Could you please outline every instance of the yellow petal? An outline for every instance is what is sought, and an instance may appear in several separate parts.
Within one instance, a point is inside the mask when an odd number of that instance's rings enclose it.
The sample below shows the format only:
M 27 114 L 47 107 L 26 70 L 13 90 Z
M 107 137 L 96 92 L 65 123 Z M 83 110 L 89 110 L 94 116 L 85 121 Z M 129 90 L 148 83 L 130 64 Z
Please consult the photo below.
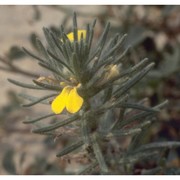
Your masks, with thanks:
M 83 100 L 84 101 L 82 97 L 78 95 L 80 94 L 77 93 L 77 88 L 75 88 L 77 87 L 73 88 L 70 92 L 68 96 L 68 99 L 66 105 L 66 109 L 69 111 L 67 112 L 73 113 L 77 113 L 75 112 L 79 111 L 83 104 Z
M 77 34 L 78 32 L 78 41 L 82 40 L 81 39 L 81 34 L 83 34 L 83 37 L 85 40 L 86 36 L 86 30 L 78 30 Z M 72 42 L 74 41 L 74 33 L 72 32 L 68 34 L 67 35 L 68 39 Z
M 66 86 L 62 91 L 53 101 L 51 105 L 52 111 L 56 114 L 58 114 L 62 112 L 66 105 L 66 102 L 68 98 L 68 96 L 72 88 L 68 86 Z

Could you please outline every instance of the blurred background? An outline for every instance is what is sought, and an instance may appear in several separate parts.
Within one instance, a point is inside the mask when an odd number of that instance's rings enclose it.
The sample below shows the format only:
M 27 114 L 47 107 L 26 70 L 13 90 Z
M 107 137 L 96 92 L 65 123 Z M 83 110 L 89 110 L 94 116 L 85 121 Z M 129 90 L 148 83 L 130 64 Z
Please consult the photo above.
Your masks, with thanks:
M 126 48 L 130 45 L 132 46 L 128 55 L 128 65 L 132 65 L 147 57 L 156 64 L 154 68 L 132 91 L 133 97 L 138 100 L 148 97 L 152 106 L 156 105 L 166 99 L 169 99 L 169 105 L 158 116 L 159 121 L 153 125 L 147 134 L 146 138 L 148 142 L 161 141 L 161 140 L 180 141 L 180 7 L 167 5 L 162 6 L 88 6 L 82 6 L 0 6 L 0 174 L 68 174 L 73 172 L 77 172 L 79 167 L 82 166 L 82 160 L 75 157 L 56 158 L 56 152 L 63 147 L 66 143 L 68 136 L 64 136 L 58 140 L 54 137 L 49 137 L 31 133 L 31 125 L 26 125 L 21 122 L 28 116 L 33 117 L 41 115 L 45 112 L 50 112 L 49 106 L 39 105 L 29 108 L 23 108 L 19 105 L 26 101 L 16 95 L 20 92 L 27 93 L 37 97 L 43 96 L 42 92 L 25 89 L 10 84 L 7 80 L 8 78 L 31 84 L 32 79 L 49 75 L 46 71 L 37 65 L 37 62 L 22 51 L 22 46 L 36 53 L 36 49 L 34 41 L 37 35 L 44 44 L 45 40 L 43 33 L 42 28 L 46 27 L 56 31 L 62 23 L 66 28 L 67 33 L 71 31 L 72 23 L 72 15 L 74 11 L 77 13 L 78 20 L 78 24 L 81 29 L 86 28 L 86 24 L 91 22 L 95 17 L 97 21 L 94 38 L 96 40 L 100 35 L 107 21 L 111 21 L 111 30 L 109 36 L 116 34 L 114 33 L 129 34 L 123 47 Z M 169 170 L 168 174 L 173 174 L 173 168 L 180 168 L 180 149 L 171 150 L 169 157 Z M 133 173 L 137 175 L 144 166 L 153 166 L 153 164 L 138 164 Z

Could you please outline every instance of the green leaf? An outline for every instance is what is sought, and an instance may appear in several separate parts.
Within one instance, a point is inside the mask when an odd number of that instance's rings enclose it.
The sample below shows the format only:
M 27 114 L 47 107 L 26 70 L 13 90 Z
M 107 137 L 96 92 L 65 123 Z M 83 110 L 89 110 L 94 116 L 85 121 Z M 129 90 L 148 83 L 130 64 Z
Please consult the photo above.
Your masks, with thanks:
M 110 22 L 109 22 L 105 25 L 104 30 L 101 35 L 98 42 L 97 43 L 96 49 L 98 47 L 103 47 L 104 46 L 107 39 L 107 37 L 110 27 Z
M 64 120 L 62 120 L 59 122 L 55 123 L 51 125 L 49 125 L 45 127 L 38 128 L 33 130 L 32 132 L 37 133 L 42 133 L 54 130 L 58 128 L 66 125 L 75 121 L 79 118 L 79 115 L 75 115 L 71 117 Z
M 97 58 L 95 58 L 99 55 L 97 54 L 101 54 L 101 52 L 103 49 L 103 47 L 97 47 L 97 49 L 95 53 L 93 51 L 93 54 L 90 54 L 85 64 L 85 66 L 87 66 L 91 63 L 90 62 L 94 61 L 94 63 L 93 64 L 97 62 Z
M 87 120 L 88 122 L 88 117 L 86 117 L 86 115 L 82 118 L 81 119 L 81 128 L 82 136 L 84 143 L 89 144 L 90 144 L 90 135 L 88 123 Z
M 16 80 L 8 79 L 9 83 L 10 81 L 11 83 L 16 85 L 22 87 L 26 88 L 31 89 L 44 90 L 44 88 L 36 86 L 32 84 L 28 84 L 17 81 Z
M 37 101 L 39 98 L 33 96 L 27 95 L 29 94 L 20 93 L 17 95 L 23 98 L 32 102 Z M 39 103 L 49 105 L 49 101 L 48 100 L 44 100 Z
M 95 53 L 96 55 L 96 64 L 94 64 L 96 67 L 94 71 L 96 72 L 98 68 L 99 70 L 99 65 L 97 64 L 101 63 L 101 61 L 99 62 L 104 46 L 107 39 L 107 35 L 110 27 L 110 23 L 107 23 L 101 36 L 99 39 L 99 42 L 97 42 L 97 47 L 96 45 L 95 50 L 91 56 L 92 56 L 92 57 L 89 59 L 93 59 L 91 58 L 93 57 L 95 57 Z
M 48 43 L 50 49 L 57 57 L 58 55 L 58 53 L 57 53 L 59 50 L 56 45 L 56 44 L 53 39 L 50 33 L 50 32 L 47 28 L 43 27 L 43 30 L 46 40 Z
M 38 98 L 34 101 L 30 103 L 26 104 L 22 104 L 23 107 L 29 107 L 39 103 L 42 101 L 43 101 L 51 97 L 57 96 L 59 94 L 49 94 L 51 95 L 47 95 L 40 98 Z
M 126 125 L 131 123 L 132 122 L 137 120 L 138 121 L 144 121 L 148 119 L 148 117 L 154 116 L 157 114 L 154 112 L 140 112 L 142 113 L 138 113 L 132 116 L 125 120 L 120 122 L 119 125 L 119 127 L 122 127 Z M 158 110 L 165 106 L 165 104 L 166 106 L 168 102 L 167 100 L 158 105 L 152 108 L 153 109 Z
M 48 70 L 52 72 L 52 73 L 58 75 L 59 77 L 61 73 L 58 71 L 58 68 L 55 68 L 51 65 L 46 64 L 48 63 L 40 63 L 42 62 L 38 63 L 39 65 Z
M 114 110 L 106 110 L 101 119 L 100 118 L 100 123 L 99 124 L 100 130 L 102 130 L 106 132 L 110 132 L 109 131 L 116 118 L 116 114 L 115 116 Z
M 114 47 L 117 43 L 119 38 L 119 34 L 117 33 L 116 35 L 107 42 L 107 44 L 104 49 L 103 54 L 103 55 L 107 53 L 109 50 L 110 49 Z
M 121 86 L 113 93 L 114 95 L 118 94 L 118 91 L 122 89 L 129 83 L 133 85 L 132 82 L 136 83 L 133 78 L 136 78 L 134 79 L 140 78 L 140 79 L 135 81 L 138 81 L 143 77 L 147 72 L 143 75 L 142 74 L 144 70 L 142 69 L 148 68 L 144 66 L 146 66 L 148 62 L 148 59 L 146 58 L 139 63 L 133 67 L 123 71 L 117 76 L 116 76 L 105 83 L 99 87 L 98 87 L 94 90 L 94 94 L 91 95 L 94 95 L 98 93 L 102 90 L 109 87 L 110 86 L 112 86 L 115 81 L 122 79 L 120 78 L 125 78 L 127 76 L 132 76 L 134 77 L 131 79 L 128 82 L 127 79 L 125 83 L 121 83 Z M 101 77 L 102 79 L 103 68 L 100 68 L 92 77 L 89 81 L 87 85 L 87 89 L 88 89 L 93 86 L 94 87 L 95 85 L 95 88 L 98 80 L 99 82 Z M 139 74 L 133 75 L 133 73 L 141 69 L 140 74 Z M 142 77 L 139 77 L 141 74 Z M 139 76 L 135 77 L 133 76 Z M 150 63 L 149 66 L 151 65 Z M 128 88 L 130 88 L 129 86 Z
M 155 113 L 159 112 L 159 110 L 148 107 L 146 107 L 140 104 L 132 103 L 127 103 L 123 102 L 125 103 L 119 103 L 115 106 L 118 107 L 125 108 L 129 108 L 136 109 L 148 112 L 157 112 Z
M 70 60 L 70 53 L 69 55 L 66 47 L 64 43 L 63 43 L 61 47 L 62 47 L 62 53 L 64 57 L 64 58 L 69 64 Z
M 128 124 L 130 124 L 132 122 L 137 121 L 135 120 L 140 121 L 144 121 L 148 119 L 148 117 L 149 117 L 156 114 L 157 113 L 151 112 L 140 112 L 142 113 L 138 113 L 128 118 L 129 119 L 123 119 L 125 120 L 119 123 L 119 127 L 121 127 L 121 128 Z
M 92 142 L 93 150 L 99 165 L 102 173 L 108 173 L 108 168 L 106 164 L 105 160 L 101 151 L 101 149 L 97 141 L 97 139 L 95 133 L 92 137 Z
M 58 38 L 54 33 L 51 33 L 52 38 L 54 42 L 59 50 L 61 54 L 61 56 L 59 56 L 64 58 L 63 53 L 62 46 L 63 42 L 62 41 L 59 36 Z M 65 43 L 64 36 L 66 37 L 66 40 L 68 40 L 67 36 L 65 36 L 67 35 L 61 32 L 61 36 L 63 36 L 63 40 Z
M 47 52 L 45 48 L 41 42 L 37 37 L 36 40 L 36 45 L 38 49 L 42 56 L 43 55 L 45 58 L 47 63 L 50 63 L 50 59 Z
M 30 56 L 36 59 L 41 62 L 45 62 L 43 59 L 35 55 L 25 48 L 23 46 L 22 48 L 25 52 L 26 53 Z
M 160 154 L 159 153 L 158 151 L 152 151 L 150 152 L 144 152 L 138 153 L 131 155 L 129 155 L 119 159 L 118 163 L 121 164 L 130 164 L 134 163 L 138 161 L 140 161 L 151 158 L 152 157 L 154 157 Z
M 120 130 L 113 130 L 109 133 L 108 133 L 106 137 L 109 138 L 113 137 L 126 136 L 131 135 L 138 134 L 142 131 L 141 130 L 140 128 L 132 128 L 134 129 Z
M 150 64 L 142 70 L 135 75 L 134 76 L 134 77 L 126 82 L 123 87 L 118 88 L 114 93 L 115 96 L 118 97 L 119 97 L 125 93 L 133 86 L 145 76 L 150 70 L 154 65 L 154 63 L 152 63 Z
M 87 43 L 88 47 L 88 53 L 90 51 L 92 43 L 94 32 L 94 27 L 96 23 L 96 18 L 91 25 L 90 27 L 89 34 L 89 38 Z
M 63 65 L 65 67 L 72 73 L 74 74 L 73 69 L 72 71 L 71 67 L 69 67 L 65 62 L 64 63 L 62 59 L 61 61 L 61 59 L 57 57 L 48 50 L 49 51 L 47 51 L 50 56 L 60 64 L 61 64 L 63 68 Z
M 54 116 L 58 116 L 56 114 L 52 113 L 38 117 L 34 119 L 30 119 L 23 121 L 24 124 L 28 124 L 37 122 L 46 118 Z
M 75 72 L 75 74 L 78 80 L 82 79 L 81 78 L 81 68 L 79 62 L 78 57 L 76 53 L 72 53 L 72 59 L 73 63 L 72 61 L 73 65 L 73 68 Z
M 76 41 L 77 43 L 78 39 L 77 28 L 77 21 L 76 14 L 74 11 L 73 18 L 73 27 L 74 41 Z
M 125 58 L 128 53 L 131 47 L 132 46 L 127 47 L 122 53 L 122 54 L 119 55 L 115 57 L 117 58 L 114 58 L 114 61 L 112 63 L 115 64 L 119 64 L 124 60 L 124 56 Z M 106 62 L 110 64 L 111 62 Z
M 33 80 L 34 83 L 43 88 L 49 90 L 59 91 L 59 92 L 63 89 L 59 86 L 57 86 L 43 83 L 36 80 Z
M 178 141 L 168 141 L 166 142 L 157 142 L 151 143 L 144 145 L 143 145 L 135 150 L 133 151 L 135 152 L 139 152 L 143 151 L 143 152 L 147 150 L 157 149 L 166 148 L 173 148 L 178 147 L 180 146 L 180 142 Z
M 78 141 L 74 143 L 69 146 L 64 148 L 63 150 L 58 153 L 57 154 L 57 155 L 55 156 L 60 157 L 72 152 L 73 151 L 79 148 L 84 144 L 82 140 Z
M 107 53 L 102 56 L 101 61 L 104 59 L 106 59 L 110 56 L 117 50 L 119 49 L 122 44 L 122 43 L 126 37 L 127 35 L 126 34 L 121 37 L 123 38 L 120 38 L 120 39 L 113 48 L 110 49 Z

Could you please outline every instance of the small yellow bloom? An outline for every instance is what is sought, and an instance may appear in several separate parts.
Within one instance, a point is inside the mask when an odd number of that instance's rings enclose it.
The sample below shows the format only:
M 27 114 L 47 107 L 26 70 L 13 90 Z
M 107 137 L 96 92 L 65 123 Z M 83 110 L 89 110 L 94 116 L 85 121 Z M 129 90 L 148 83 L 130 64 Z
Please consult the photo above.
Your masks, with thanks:
M 82 106 L 84 101 L 82 97 L 78 94 L 77 89 L 78 88 L 80 84 L 77 86 L 73 87 L 68 85 L 64 82 L 61 82 L 60 84 L 61 86 L 65 86 L 62 91 L 53 101 L 51 105 L 52 110 L 55 114 L 59 114 L 66 108 L 68 112 L 73 113 L 75 113 L 79 111 Z M 82 40 L 81 39 L 81 34 L 83 34 L 83 39 L 87 38 L 86 37 L 86 30 L 78 30 L 77 33 L 78 37 L 78 41 Z M 74 41 L 74 33 L 72 32 L 68 34 L 67 35 L 68 39 L 72 42 Z M 71 78 L 70 79 L 72 83 L 77 83 L 75 79 Z
M 84 99 L 80 96 L 79 95 L 77 91 L 77 87 L 65 86 L 62 91 L 53 101 L 51 105 L 52 110 L 55 114 L 59 114 L 64 110 L 62 109 L 66 108 L 68 112 L 73 113 L 75 113 L 79 111 L 83 104 Z
M 86 30 L 78 30 L 77 33 L 78 37 L 78 41 L 82 40 L 81 39 L 81 34 L 83 34 L 83 38 L 85 39 L 86 35 Z M 68 34 L 67 35 L 68 39 L 72 42 L 74 41 L 74 33 L 72 32 Z

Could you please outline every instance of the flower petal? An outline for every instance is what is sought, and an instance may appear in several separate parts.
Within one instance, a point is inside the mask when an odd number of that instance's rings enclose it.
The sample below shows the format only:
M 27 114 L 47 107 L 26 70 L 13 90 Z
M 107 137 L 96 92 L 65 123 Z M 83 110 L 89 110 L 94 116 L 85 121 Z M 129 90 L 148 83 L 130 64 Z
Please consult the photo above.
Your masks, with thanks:
M 77 91 L 77 89 L 75 86 L 70 92 L 68 96 L 67 102 L 66 105 L 66 109 L 69 111 L 67 112 L 73 113 L 77 113 L 75 112 L 79 111 L 82 106 L 84 101 L 82 97 L 80 96 L 79 95 Z
M 54 99 L 51 105 L 52 111 L 56 114 L 58 114 L 62 112 L 66 105 L 66 102 L 68 98 L 68 96 L 72 88 L 68 86 L 65 86 L 67 87 L 63 88 L 62 92 Z
M 86 36 L 86 30 L 78 30 L 77 34 L 78 32 L 78 41 L 82 40 L 81 39 L 81 34 L 83 34 L 83 37 L 85 40 Z M 74 33 L 72 32 L 68 34 L 67 35 L 68 39 L 72 42 L 74 41 Z

